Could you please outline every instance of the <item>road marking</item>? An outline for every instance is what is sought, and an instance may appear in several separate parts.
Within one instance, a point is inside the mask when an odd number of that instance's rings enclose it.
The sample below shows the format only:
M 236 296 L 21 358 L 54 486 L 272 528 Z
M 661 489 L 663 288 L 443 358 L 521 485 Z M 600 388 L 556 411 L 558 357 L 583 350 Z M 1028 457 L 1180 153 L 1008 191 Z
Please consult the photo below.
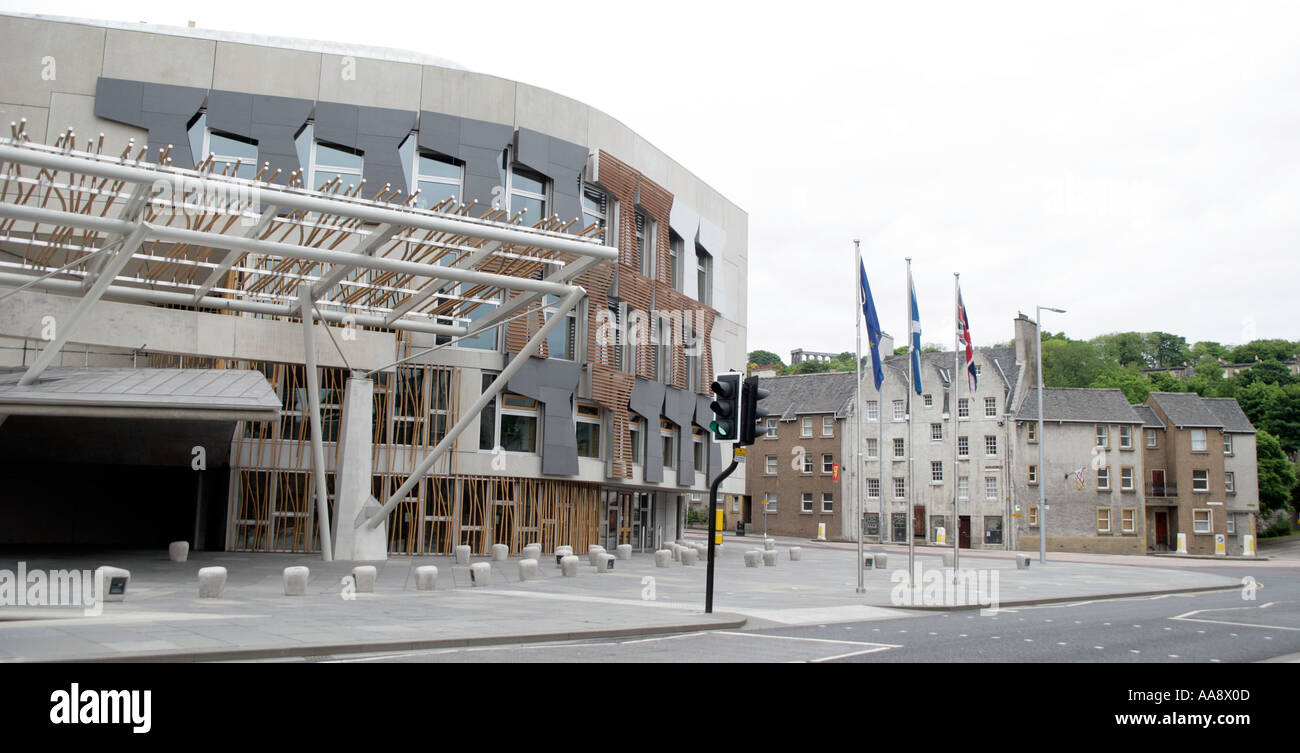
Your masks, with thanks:
M 1101 646 L 1094 646 L 1094 649 L 1099 650 L 1103 650 L 1103 647 Z
M 1278 629 L 1292 631 L 1300 631 L 1300 627 L 1282 626 L 1254 624 L 1223 620 L 1196 618 L 1192 617 L 1203 612 L 1216 611 L 1223 611 L 1219 609 L 1205 609 L 1203 610 L 1194 610 L 1168 619 L 1210 624 L 1229 625 L 1262 629 Z M 1231 633 L 1232 637 L 1237 637 L 1236 633 Z M 1203 630 L 1197 631 L 1202 634 L 1206 632 Z M 1242 609 L 1241 607 L 1224 609 Z
M 1065 642 L 1057 642 L 1057 645 L 1060 646 L 1065 646 L 1068 644 Z
M 1130 648 L 1130 652 L 1135 654 L 1139 654 L 1141 650 L 1131 649 Z
M 901 648 L 904 646 L 897 644 L 887 644 L 862 641 L 853 641 L 793 636 L 774 635 L 761 633 L 728 631 L 716 631 L 707 634 L 723 635 L 798 641 L 846 645 L 867 646 L 874 646 L 890 648 Z
M 703 632 L 694 632 L 675 635 L 646 638 L 620 642 L 619 645 L 630 645 L 644 643 L 665 641 L 694 636 L 703 635 Z
M 891 648 L 887 646 L 881 646 L 873 648 L 810 660 L 809 663 L 821 663 L 857 656 L 886 651 Z

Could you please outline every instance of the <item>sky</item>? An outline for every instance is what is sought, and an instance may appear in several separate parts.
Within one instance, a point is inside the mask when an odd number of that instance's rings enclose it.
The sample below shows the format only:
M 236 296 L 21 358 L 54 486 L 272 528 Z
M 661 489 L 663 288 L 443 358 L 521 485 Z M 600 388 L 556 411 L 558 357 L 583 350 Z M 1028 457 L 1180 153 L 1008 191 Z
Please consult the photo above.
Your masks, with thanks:
M 748 348 L 774 351 L 788 361 L 792 348 L 837 352 L 854 349 L 856 293 L 853 240 L 859 239 L 883 328 L 901 341 L 906 330 L 906 257 L 911 257 L 924 341 L 952 346 L 955 272 L 959 277 L 976 346 L 1011 340 L 1013 317 L 1040 304 L 1067 311 L 1043 316 L 1045 329 L 1083 339 L 1114 331 L 1161 331 L 1232 344 L 1268 337 L 1300 339 L 1294 311 L 1300 262 L 1300 5 L 1277 2 L 859 3 L 678 2 L 628 3 L 513 2 L 394 4 L 280 4 L 234 0 L 202 4 L 0 0 L 2 10 L 175 25 L 382 46 L 428 53 L 475 70 L 543 87 L 594 106 L 623 122 L 748 212 Z

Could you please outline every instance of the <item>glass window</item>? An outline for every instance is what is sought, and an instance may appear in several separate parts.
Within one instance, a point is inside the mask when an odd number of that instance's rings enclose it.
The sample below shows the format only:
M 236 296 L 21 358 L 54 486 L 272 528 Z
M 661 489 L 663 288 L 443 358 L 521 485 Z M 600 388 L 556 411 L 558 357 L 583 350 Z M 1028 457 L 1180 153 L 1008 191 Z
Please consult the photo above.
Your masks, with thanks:
M 880 495 L 880 479 L 876 478 L 867 478 L 867 497 L 873 499 L 879 499 Z
M 1193 470 L 1192 475 L 1192 490 L 1195 492 L 1209 492 L 1208 470 Z
M 663 461 L 664 468 L 676 468 L 676 461 L 675 438 L 672 433 L 663 433 L 661 436 L 662 441 Z
M 906 495 L 906 478 L 896 477 L 893 479 L 894 489 L 894 499 L 904 499 Z
M 986 544 L 1002 544 L 1003 520 L 1001 516 L 984 516 L 984 528 L 985 536 L 984 540 Z
M 363 172 L 363 156 L 359 151 L 315 141 L 313 145 L 313 154 L 311 166 L 311 179 L 307 186 L 318 190 L 336 179 L 339 185 L 344 188 L 360 184 Z
M 1157 447 L 1157 435 L 1155 429 L 1145 429 L 1146 439 L 1146 447 L 1153 448 Z
M 813 437 L 813 419 L 810 417 L 803 417 L 801 421 L 801 437 Z
M 655 223 L 643 210 L 638 209 L 635 214 L 635 236 L 640 262 L 640 270 L 643 275 L 654 278 L 656 270 L 655 251 Z
M 822 422 L 822 436 L 834 436 L 834 416 L 824 416 Z
M 822 472 L 825 474 L 832 474 L 834 470 L 833 454 L 823 454 L 822 457 L 823 468 Z
M 1233 444 L 1232 435 L 1225 433 L 1223 436 L 1223 447 L 1225 455 L 1233 455 Z
M 903 438 L 893 438 L 893 450 L 894 448 L 893 456 L 896 458 L 903 458 L 906 456 L 905 449 L 905 443 Z
M 1121 449 L 1131 449 L 1133 445 L 1132 440 L 1132 426 L 1122 425 L 1120 428 L 1120 445 Z
M 943 438 L 942 423 L 933 423 L 930 425 L 931 433 L 931 437 L 932 441 L 942 441 Z
M 879 421 L 879 401 L 867 401 L 867 421 Z
M 878 440 L 875 438 L 866 438 L 866 457 L 870 459 L 877 458 L 879 449 Z
M 813 468 L 814 462 L 811 454 L 803 454 L 803 468 L 802 472 L 805 474 L 809 474 L 813 473 Z
M 767 512 L 773 513 L 778 511 L 778 494 L 768 494 L 765 500 L 764 511 Z
M 958 495 L 959 499 L 969 499 L 969 477 L 963 476 L 958 478 Z
M 506 451 L 517 452 L 535 452 L 537 445 L 537 416 L 503 412 L 501 418 L 501 445 Z
M 870 536 L 878 536 L 880 532 L 879 527 L 880 524 L 879 513 L 868 513 L 864 516 L 865 528 L 865 535 Z
M 693 467 L 696 472 L 704 472 L 704 442 L 698 429 L 693 431 L 692 435 L 693 453 Z
M 1028 507 L 1027 516 L 1027 524 L 1031 527 L 1037 527 L 1038 523 L 1038 505 L 1032 505 Z
M 1191 447 L 1192 451 L 1206 451 L 1206 433 L 1204 429 L 1193 429 L 1191 432 Z
M 1027 441 L 1030 443 L 1035 443 L 1039 440 L 1037 434 L 1038 426 L 1036 420 L 1027 424 Z
M 943 466 L 941 461 L 931 461 L 932 482 L 943 482 Z
M 1225 491 L 1230 494 L 1235 494 L 1235 476 L 1234 472 L 1225 472 Z
M 1228 514 L 1226 517 L 1226 532 L 1229 534 L 1236 534 L 1235 518 L 1235 514 Z
M 576 326 L 576 312 L 573 308 L 565 314 L 565 321 L 553 329 L 547 337 L 547 347 L 550 359 L 575 360 Z M 548 295 L 544 297 L 545 315 L 548 320 L 559 312 L 560 297 Z
M 214 164 L 212 173 L 216 175 L 226 174 L 249 180 L 254 179 L 258 171 L 258 148 L 255 140 L 211 130 L 207 128 L 206 113 L 202 113 L 189 128 L 189 139 L 193 158 L 196 166 L 205 160 L 208 155 L 212 155 Z
M 804 492 L 802 495 L 802 512 L 809 513 L 813 512 L 813 492 Z
M 1098 533 L 1108 533 L 1111 531 L 1110 512 L 1109 508 L 1097 508 L 1097 529 Z
M 616 241 L 615 234 L 610 226 L 614 224 L 610 219 L 611 215 L 608 194 L 598 187 L 584 184 L 582 200 L 583 227 L 597 226 L 603 235 L 599 235 L 607 245 L 614 245 Z
M 994 476 L 986 476 L 985 480 L 986 500 L 994 500 L 998 499 L 998 479 Z
M 832 513 L 834 508 L 833 493 L 829 492 L 823 492 L 822 509 L 822 513 Z
M 768 418 L 766 428 L 766 437 L 773 438 L 777 438 L 778 423 L 778 419 L 774 418 Z
M 996 435 L 986 435 L 985 440 L 986 456 L 992 457 L 998 455 L 998 444 Z
M 1136 530 L 1136 510 L 1133 508 L 1126 508 L 1121 511 L 1121 529 L 1123 533 L 1134 533 Z
M 1096 425 L 1096 446 L 1103 447 L 1109 447 L 1109 427 L 1104 425 Z
M 682 288 L 681 262 L 684 251 L 684 244 L 683 239 L 670 229 L 669 263 L 668 268 L 669 278 L 667 282 L 671 288 L 679 292 Z
M 933 399 L 931 394 L 924 394 L 923 396 L 924 406 L 928 408 L 933 407 Z
M 711 304 L 712 266 L 712 256 L 701 246 L 696 243 L 697 277 L 697 298 L 701 303 Z
M 767 455 L 765 459 L 765 473 L 769 475 L 776 475 L 778 471 L 778 459 L 776 455 Z
M 509 210 L 512 217 L 523 209 L 523 213 L 519 219 L 520 224 L 531 226 L 536 224 L 547 217 L 547 181 L 545 177 L 522 166 L 515 165 L 510 173 Z
M 488 402 L 480 414 L 480 441 L 479 446 L 481 450 L 493 450 L 496 446 L 496 418 L 498 398 Z M 486 391 L 497 376 L 495 373 L 483 373 L 481 379 L 481 393 Z
M 1212 532 L 1211 515 L 1211 511 L 1207 509 L 1200 509 L 1198 510 L 1193 510 L 1194 533 L 1201 534 L 1208 534 Z
M 1103 466 L 1096 469 L 1096 482 L 1098 490 L 1108 490 L 1110 486 L 1109 466 Z
M 600 437 L 600 407 L 580 404 L 577 407 L 576 428 L 578 457 L 599 458 L 601 450 Z
M 1121 470 L 1121 489 L 1125 491 L 1130 491 L 1134 490 L 1134 469 L 1131 467 L 1123 467 Z
M 1027 482 L 1031 485 L 1037 484 L 1038 480 L 1037 475 L 1037 469 L 1038 467 L 1035 463 L 1028 466 Z
M 969 411 L 969 398 L 958 398 L 958 418 L 968 418 L 970 414 Z
M 420 153 L 416 155 L 414 185 L 419 192 L 414 206 L 426 209 L 442 204 L 445 211 L 456 208 L 456 201 L 461 194 L 462 168 L 449 159 L 431 154 Z
M 893 412 L 895 421 L 902 421 L 906 419 L 905 404 L 904 400 L 895 400 L 893 403 Z
M 631 419 L 629 425 L 630 439 L 632 462 L 636 464 L 643 463 L 644 434 L 643 429 L 643 420 L 638 417 Z
M 958 456 L 961 458 L 965 458 L 969 457 L 969 438 L 966 436 L 958 436 Z
M 997 417 L 996 398 L 992 397 L 985 397 L 985 417 Z

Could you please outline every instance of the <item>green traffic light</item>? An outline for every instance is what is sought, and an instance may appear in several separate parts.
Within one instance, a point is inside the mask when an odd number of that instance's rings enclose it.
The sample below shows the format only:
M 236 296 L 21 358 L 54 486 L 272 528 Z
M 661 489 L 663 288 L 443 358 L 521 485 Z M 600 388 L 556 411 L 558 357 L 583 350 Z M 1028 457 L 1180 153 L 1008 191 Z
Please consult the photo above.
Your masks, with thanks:
M 727 436 L 725 429 L 721 428 L 717 420 L 710 422 L 709 428 L 715 435 L 723 437 Z

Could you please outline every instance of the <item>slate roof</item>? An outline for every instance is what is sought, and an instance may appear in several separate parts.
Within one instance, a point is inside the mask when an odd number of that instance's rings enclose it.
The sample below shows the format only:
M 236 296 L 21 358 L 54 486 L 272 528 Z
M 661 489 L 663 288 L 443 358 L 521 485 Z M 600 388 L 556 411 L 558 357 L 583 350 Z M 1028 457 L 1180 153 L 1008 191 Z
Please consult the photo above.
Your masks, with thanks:
M 1151 407 L 1144 405 L 1133 405 L 1133 409 L 1142 420 L 1144 428 L 1157 428 L 1162 429 L 1166 428 L 1155 412 Z
M 1072 422 L 1142 424 L 1143 420 L 1119 389 L 1063 388 L 1045 388 L 1044 393 L 1044 420 Z M 1017 420 L 1038 420 L 1038 388 L 1027 390 L 1016 416 Z
M 1020 374 L 1013 346 L 999 348 L 976 348 L 976 352 L 993 361 L 993 369 L 981 369 L 980 384 L 986 384 L 989 379 L 996 380 L 1007 392 L 1013 392 Z M 927 385 L 934 384 L 947 385 L 947 377 L 954 368 L 954 351 L 943 351 L 921 354 L 921 362 L 923 389 L 930 389 Z M 884 365 L 897 371 L 903 381 L 907 382 L 908 356 L 904 355 L 888 356 L 883 361 Z
M 1151 392 L 1149 396 L 1164 413 L 1171 423 L 1178 428 L 1190 427 L 1207 428 L 1224 428 L 1224 422 L 1212 411 L 1201 397 L 1194 393 Z
M 854 395 L 856 372 L 833 372 L 760 378 L 760 388 L 769 390 L 770 394 L 764 401 L 770 415 L 780 416 L 783 421 L 792 421 L 800 414 L 831 413 L 843 418 Z
M 1202 398 L 1202 400 L 1223 424 L 1225 431 L 1235 433 L 1257 433 L 1255 429 L 1235 398 Z
M 19 387 L 18 382 L 25 370 L 15 369 L 0 373 L 0 413 L 5 412 L 4 407 L 24 413 L 41 413 L 43 409 L 75 412 L 78 408 L 90 411 L 108 409 L 152 411 L 174 417 L 181 411 L 185 418 L 201 418 L 205 411 L 241 412 L 264 419 L 278 417 L 281 402 L 262 373 L 251 370 L 61 367 L 47 369 L 35 384 Z

